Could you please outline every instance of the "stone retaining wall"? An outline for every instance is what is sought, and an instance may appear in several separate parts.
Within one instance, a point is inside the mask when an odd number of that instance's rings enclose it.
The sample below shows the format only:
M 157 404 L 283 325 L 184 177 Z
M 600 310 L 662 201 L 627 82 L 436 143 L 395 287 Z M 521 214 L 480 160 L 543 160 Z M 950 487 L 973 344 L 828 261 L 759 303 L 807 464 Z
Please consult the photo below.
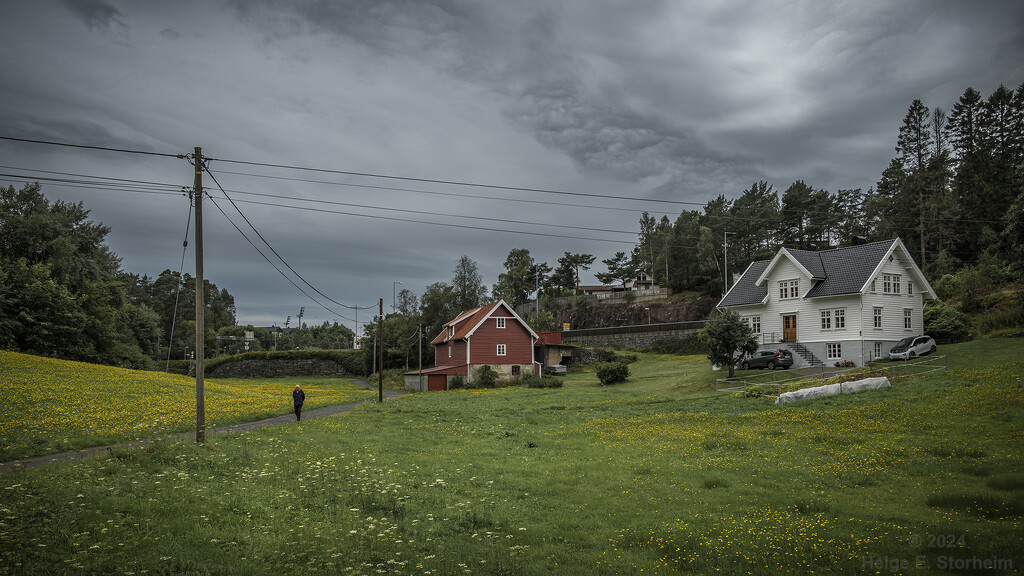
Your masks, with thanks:
M 217 365 L 214 369 L 207 371 L 207 377 L 224 378 L 264 378 L 306 376 L 322 376 L 343 377 L 349 375 L 342 365 L 334 361 L 322 359 L 284 359 L 262 360 L 249 359 Z

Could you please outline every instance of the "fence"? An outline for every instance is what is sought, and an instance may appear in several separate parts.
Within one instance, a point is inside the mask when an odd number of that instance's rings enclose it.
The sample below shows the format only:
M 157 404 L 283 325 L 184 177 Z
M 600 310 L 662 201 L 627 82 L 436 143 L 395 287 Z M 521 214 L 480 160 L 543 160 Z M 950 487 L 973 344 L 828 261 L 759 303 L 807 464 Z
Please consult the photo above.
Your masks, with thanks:
M 782 393 L 781 388 L 785 385 L 801 381 L 820 382 L 836 376 L 841 376 L 846 382 L 860 375 L 886 375 L 892 383 L 934 372 L 947 370 L 947 356 L 942 356 L 930 356 L 913 361 L 902 363 L 891 362 L 889 366 L 879 365 L 849 368 L 820 367 L 820 369 L 806 369 L 787 371 L 780 379 L 780 373 L 773 371 L 750 376 L 716 379 L 716 396 L 721 392 L 742 392 L 745 398 L 752 387 L 757 387 L 758 391 L 763 388 L 770 391 L 774 389 L 776 397 Z

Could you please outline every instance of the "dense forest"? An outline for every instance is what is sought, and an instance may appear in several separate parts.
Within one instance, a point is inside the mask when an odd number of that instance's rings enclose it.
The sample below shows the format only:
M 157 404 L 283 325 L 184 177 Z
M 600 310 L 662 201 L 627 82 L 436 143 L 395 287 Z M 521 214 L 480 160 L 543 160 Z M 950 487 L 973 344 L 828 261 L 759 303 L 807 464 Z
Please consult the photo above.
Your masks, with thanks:
M 900 237 L 933 283 L 970 267 L 1019 274 L 1024 263 L 1024 82 L 1014 91 L 1001 86 L 986 98 L 970 87 L 948 111 L 940 107 L 931 109 L 918 99 L 910 105 L 897 136 L 894 156 L 874 188 L 828 191 L 799 180 L 780 193 L 768 182 L 757 182 L 732 200 L 723 195 L 707 203 L 702 211 L 685 211 L 673 221 L 666 216 L 658 220 L 645 214 L 639 225 L 639 243 L 631 256 L 635 266 L 647 268 L 659 284 L 678 290 L 697 290 L 712 294 L 720 293 L 725 270 L 723 243 L 727 237 L 729 274 L 741 272 L 752 261 L 771 257 L 780 246 L 804 248 L 811 244 L 819 249 L 848 245 L 855 235 L 874 241 Z
M 600 261 L 595 276 L 605 284 L 620 283 L 645 269 L 661 286 L 718 297 L 727 276 L 742 272 L 750 262 L 771 257 L 780 246 L 823 249 L 849 244 L 857 236 L 873 241 L 901 237 L 942 298 L 953 299 L 964 313 L 982 308 L 982 294 L 1024 279 L 1024 82 L 1014 90 L 1001 86 L 986 98 L 971 87 L 947 110 L 915 100 L 908 108 L 894 144 L 894 155 L 873 189 L 823 190 L 799 179 L 780 192 L 763 180 L 731 195 L 722 194 L 698 210 L 684 211 L 674 219 L 642 215 L 636 248 Z M 109 228 L 90 222 L 83 205 L 47 201 L 37 183 L 20 189 L 0 188 L 0 348 L 121 366 L 148 368 L 167 358 L 185 358 L 195 339 L 195 278 L 166 269 L 155 279 L 122 271 L 119 258 L 103 244 Z M 407 288 L 397 294 L 396 311 L 384 317 L 380 329 L 388 367 L 415 365 L 419 352 L 418 327 L 424 326 L 423 339 L 427 343 L 453 315 L 499 297 L 516 306 L 538 296 L 542 299 L 573 294 L 582 273 L 595 267 L 595 255 L 565 252 L 554 267 L 535 260 L 527 249 L 511 249 L 496 283 L 487 288 L 473 259 L 462 255 L 449 282 L 431 283 L 419 297 Z M 241 337 L 246 327 L 236 326 L 234 297 L 206 280 L 203 291 L 208 308 L 205 341 L 207 353 L 241 351 L 243 343 L 223 337 Z M 353 332 L 345 326 L 324 324 L 275 335 L 259 329 L 249 349 L 346 348 L 353 344 Z M 543 312 L 530 320 L 539 329 L 552 328 L 553 318 Z M 372 341 L 379 327 L 368 323 L 363 343 Z M 1019 297 L 1008 321 L 1021 317 Z M 430 346 L 424 346 L 425 366 L 432 362 Z

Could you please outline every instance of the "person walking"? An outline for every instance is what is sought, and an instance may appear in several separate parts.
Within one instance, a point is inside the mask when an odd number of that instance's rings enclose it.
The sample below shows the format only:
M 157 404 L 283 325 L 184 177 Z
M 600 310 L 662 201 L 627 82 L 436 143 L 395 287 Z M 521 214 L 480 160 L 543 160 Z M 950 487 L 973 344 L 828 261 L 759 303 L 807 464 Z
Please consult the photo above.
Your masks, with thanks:
M 297 421 L 301 421 L 301 412 L 305 397 L 304 391 L 301 388 L 297 383 L 293 392 L 294 410 L 296 417 Z

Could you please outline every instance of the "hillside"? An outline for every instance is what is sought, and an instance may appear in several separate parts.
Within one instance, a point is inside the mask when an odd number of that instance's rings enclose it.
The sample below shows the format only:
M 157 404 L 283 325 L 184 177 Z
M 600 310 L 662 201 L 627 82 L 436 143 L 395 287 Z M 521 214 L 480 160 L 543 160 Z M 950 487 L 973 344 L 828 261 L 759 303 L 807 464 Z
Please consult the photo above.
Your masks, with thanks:
M 594 328 L 641 324 L 650 322 L 657 323 L 704 320 L 711 311 L 717 300 L 692 292 L 687 292 L 673 295 L 666 299 L 633 304 L 619 303 L 611 304 L 587 302 L 583 299 L 577 299 L 564 304 L 551 306 L 542 301 L 542 306 L 553 314 L 558 324 L 569 323 L 572 329 Z M 650 315 L 648 319 L 648 308 Z
M 0 394 L 5 400 L 0 406 L 0 462 L 24 457 L 59 452 L 195 429 L 195 378 L 165 373 L 134 370 L 0 351 Z M 324 378 L 292 378 L 257 380 L 206 379 L 206 421 L 209 428 L 291 412 L 290 388 L 300 382 L 306 390 L 310 408 L 347 403 L 371 398 L 373 393 L 355 387 L 343 380 Z

